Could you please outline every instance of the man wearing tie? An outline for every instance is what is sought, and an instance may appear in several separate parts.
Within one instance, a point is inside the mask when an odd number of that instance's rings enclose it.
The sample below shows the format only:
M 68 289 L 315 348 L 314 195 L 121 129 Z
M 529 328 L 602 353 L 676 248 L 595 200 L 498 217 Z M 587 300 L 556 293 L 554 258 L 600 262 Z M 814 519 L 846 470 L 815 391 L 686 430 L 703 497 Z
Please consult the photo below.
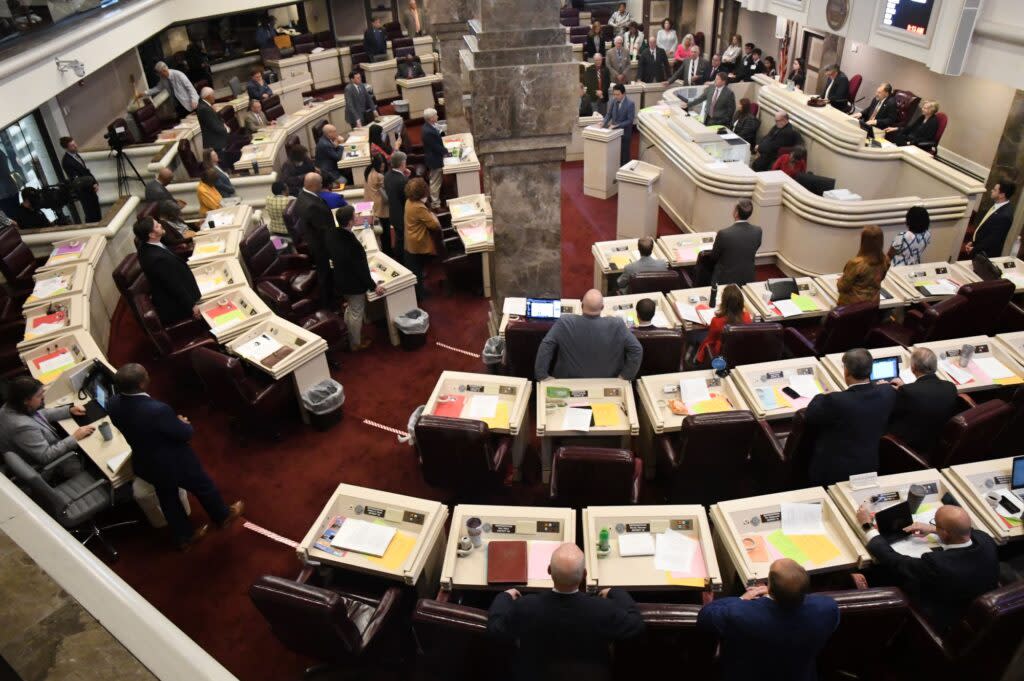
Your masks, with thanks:
M 376 109 L 371 96 L 362 80 L 362 72 L 357 70 L 349 73 L 349 82 L 345 88 L 345 119 L 352 128 L 361 127 L 375 119 Z
M 99 222 L 102 216 L 98 196 L 98 184 L 79 153 L 77 142 L 71 137 L 62 137 L 59 141 L 65 153 L 61 161 L 61 166 L 68 178 L 72 183 L 75 195 L 81 202 L 85 216 L 85 222 L 91 223 Z
M 321 302 L 329 310 L 335 303 L 333 296 L 333 282 L 330 257 L 326 243 L 328 231 L 335 228 L 336 224 L 333 214 L 319 193 L 323 187 L 323 180 L 319 174 L 312 172 L 305 175 L 302 189 L 296 199 L 295 212 L 301 225 L 300 231 L 305 238 L 315 265 Z
M 251 134 L 255 134 L 260 129 L 269 125 L 268 121 L 262 110 L 262 104 L 260 100 L 255 99 L 250 100 L 249 109 L 245 118 L 245 130 Z
M 420 13 L 418 7 L 416 0 L 409 0 L 407 11 L 403 15 L 405 29 L 409 37 L 421 36 L 423 33 Z
M 1013 219 L 1013 208 L 1009 202 L 1016 189 L 1015 183 L 1007 180 L 1001 180 L 992 189 L 990 195 L 993 201 L 992 205 L 978 224 L 974 232 L 972 240 L 965 245 L 965 249 L 968 254 L 983 253 L 990 257 L 998 257 L 1002 255 L 1002 251 Z
M 256 100 L 263 100 L 267 99 L 273 95 L 273 91 L 264 81 L 262 68 L 255 68 L 251 74 L 251 78 L 248 82 L 246 87 L 249 98 Z
M 897 102 L 892 96 L 893 87 L 890 83 L 884 82 L 878 87 L 871 103 L 861 111 L 853 113 L 853 117 L 862 121 L 862 125 L 880 128 L 884 130 L 895 125 L 898 115 Z
M 629 54 L 623 46 L 623 40 L 621 35 L 614 37 L 613 49 L 608 51 L 606 56 L 608 67 L 615 82 L 621 84 L 626 84 L 631 61 Z
M 710 126 L 717 125 L 730 126 L 736 109 L 735 96 L 727 86 L 728 75 L 724 71 L 718 73 L 713 84 L 709 85 L 701 95 L 694 99 L 683 103 L 683 107 L 688 110 L 696 110 L 697 106 L 706 100 L 710 100 L 705 118 L 705 125 Z
M 666 85 L 669 85 L 677 80 L 682 80 L 684 85 L 690 86 L 700 84 L 706 81 L 710 66 L 709 61 L 700 57 L 700 48 L 696 45 L 692 47 L 690 58 L 683 61 L 681 65 L 671 76 Z
M 588 95 L 593 105 L 594 110 L 603 115 L 607 110 L 610 81 L 610 71 L 604 64 L 604 57 L 600 54 L 595 54 L 593 58 L 593 64 L 585 70 L 583 80 Z
M 759 172 L 769 170 L 779 155 L 779 150 L 786 147 L 793 147 L 801 143 L 801 138 L 798 131 L 793 127 L 786 112 L 781 110 L 775 113 L 775 125 L 761 140 L 754 148 L 757 157 L 751 165 L 752 169 Z
M 631 141 L 633 125 L 636 113 L 634 102 L 625 98 L 625 86 L 617 83 L 613 88 L 613 100 L 603 121 L 603 128 L 620 128 L 624 131 L 621 139 L 620 166 L 631 159 Z
M 641 50 L 638 59 L 638 80 L 645 83 L 664 82 L 669 74 L 667 55 L 664 49 L 657 46 L 656 37 L 648 37 L 648 45 Z
M 846 75 L 841 72 L 837 64 L 833 64 L 825 68 L 825 72 L 828 79 L 824 93 L 822 98 L 835 108 L 846 113 L 849 107 L 849 80 Z

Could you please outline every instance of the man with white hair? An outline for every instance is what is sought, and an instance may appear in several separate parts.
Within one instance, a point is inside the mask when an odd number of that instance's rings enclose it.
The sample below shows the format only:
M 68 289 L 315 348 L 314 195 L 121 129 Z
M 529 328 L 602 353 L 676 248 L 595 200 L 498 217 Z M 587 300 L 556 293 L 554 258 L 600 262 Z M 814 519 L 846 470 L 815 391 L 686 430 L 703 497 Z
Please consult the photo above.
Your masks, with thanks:
M 628 73 L 631 63 L 629 52 L 625 49 L 622 36 L 618 35 L 614 37 L 613 48 L 607 51 L 605 58 L 606 63 L 610 71 L 614 83 L 624 84 L 628 82 Z
M 201 98 L 196 108 L 196 113 L 199 121 L 204 148 L 213 148 L 217 153 L 221 157 L 228 141 L 229 132 L 225 123 L 214 107 L 215 102 L 214 91 L 209 87 L 204 87 L 201 92 Z
M 934 352 L 927 348 L 915 348 L 911 354 L 911 370 L 914 380 L 908 383 L 896 377 L 890 382 L 897 390 L 897 398 L 890 417 L 887 433 L 895 436 L 912 449 L 923 454 L 931 451 L 937 443 L 943 427 L 957 412 L 959 404 L 957 387 L 949 381 L 940 379 L 937 374 L 937 358 Z
M 553 552 L 548 570 L 553 583 L 552 591 L 523 595 L 516 589 L 510 589 L 497 595 L 490 608 L 487 625 L 489 634 L 518 643 L 517 670 L 519 679 L 534 681 L 560 680 L 572 678 L 590 681 L 610 678 L 610 647 L 614 642 L 639 636 L 644 632 L 644 622 L 636 604 L 627 592 L 619 588 L 603 589 L 595 597 L 579 591 L 585 583 L 586 572 L 583 552 L 574 544 L 564 543 Z
M 436 208 L 440 205 L 440 192 L 442 184 L 444 159 L 448 154 L 443 142 L 441 131 L 437 126 L 438 114 L 434 108 L 428 108 L 424 110 L 424 124 L 422 130 L 422 143 L 424 148 L 425 164 L 429 172 L 430 199 L 432 206 Z
M 151 97 L 164 90 L 174 98 L 179 116 L 184 117 L 194 110 L 198 105 L 200 98 L 191 82 L 183 72 L 169 68 L 162 60 L 155 65 L 154 70 L 160 79 L 156 86 L 138 94 L 136 98 L 140 98 L 144 95 Z

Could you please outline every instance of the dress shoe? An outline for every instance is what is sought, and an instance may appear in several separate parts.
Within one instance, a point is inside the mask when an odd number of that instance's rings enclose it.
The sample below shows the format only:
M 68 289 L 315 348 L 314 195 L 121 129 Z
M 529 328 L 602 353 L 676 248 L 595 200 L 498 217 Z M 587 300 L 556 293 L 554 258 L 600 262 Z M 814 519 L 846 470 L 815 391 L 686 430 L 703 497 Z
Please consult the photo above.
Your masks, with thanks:
M 191 547 L 193 545 L 200 541 L 208 533 L 210 528 L 209 524 L 205 524 L 194 530 L 193 534 L 186 540 L 178 543 L 178 549 L 183 552 L 188 551 Z
M 359 344 L 353 348 L 353 351 L 362 351 L 368 349 L 372 344 L 372 339 L 366 339 Z
M 233 521 L 244 513 L 245 507 L 244 501 L 238 500 L 233 503 L 228 507 L 229 513 L 226 519 L 219 524 L 222 529 L 227 527 L 232 524 Z

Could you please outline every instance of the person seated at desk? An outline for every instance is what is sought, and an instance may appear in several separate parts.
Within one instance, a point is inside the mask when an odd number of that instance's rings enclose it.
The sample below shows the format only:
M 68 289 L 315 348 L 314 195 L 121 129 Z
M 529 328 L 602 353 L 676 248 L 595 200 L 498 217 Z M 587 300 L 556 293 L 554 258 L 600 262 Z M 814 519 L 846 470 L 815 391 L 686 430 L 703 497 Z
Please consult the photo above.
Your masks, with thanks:
M 118 393 L 109 399 L 107 410 L 112 423 L 123 434 L 131 449 L 133 471 L 152 485 L 179 549 L 183 551 L 204 537 L 210 527 L 205 524 L 194 530 L 182 505 L 179 488 L 190 492 L 198 499 L 210 518 L 223 529 L 244 513 L 244 502 L 240 500 L 226 506 L 215 484 L 209 477 L 189 443 L 195 433 L 188 418 L 176 414 L 172 407 L 151 397 L 148 393 L 150 376 L 142 364 L 130 363 L 119 368 L 114 379 Z
M 203 160 L 202 164 L 204 169 L 213 169 L 216 173 L 215 186 L 222 197 L 230 197 L 235 195 L 236 191 L 231 181 L 230 175 L 221 168 L 219 154 L 215 149 L 205 148 L 203 154 Z
M 788 80 L 793 82 L 794 87 L 802 90 L 805 84 L 807 69 L 805 60 L 801 57 L 798 57 L 794 59 L 792 71 L 788 74 Z
M 922 206 L 913 206 L 906 212 L 905 221 L 908 229 L 900 232 L 895 236 L 887 254 L 890 258 L 892 266 L 903 265 L 914 265 L 922 263 L 923 253 L 931 239 L 930 228 L 930 216 L 927 209 Z
M 344 318 L 352 351 L 363 351 L 371 345 L 371 339 L 361 340 L 364 313 L 367 302 L 367 292 L 373 292 L 379 296 L 384 294 L 384 287 L 375 283 L 371 275 L 364 247 L 352 232 L 355 210 L 352 206 L 346 205 L 336 212 L 337 227 L 327 231 L 325 242 L 331 261 L 334 296 L 345 299 Z
M 799 133 L 791 124 L 787 112 L 780 110 L 775 113 L 774 118 L 775 124 L 752 150 L 758 155 L 751 165 L 752 169 L 759 172 L 769 170 L 778 157 L 780 148 L 793 147 L 801 143 L 801 137 Z
M 762 228 L 747 222 L 753 211 L 752 202 L 748 199 L 742 199 L 736 203 L 733 213 L 734 223 L 718 232 L 711 250 L 710 256 L 706 256 L 707 264 L 713 266 L 711 280 L 719 285 L 730 284 L 743 285 L 756 280 L 755 256 L 762 243 Z
M 579 104 L 579 111 L 578 115 L 580 118 L 593 116 L 594 110 L 591 100 L 587 93 L 586 87 L 584 83 L 580 81 L 579 86 L 579 93 L 580 97 Z
M 52 408 L 45 408 L 45 389 L 41 382 L 31 376 L 20 376 L 11 380 L 7 385 L 4 405 L 0 409 L 0 451 L 12 451 L 18 454 L 33 468 L 41 469 L 78 448 L 78 442 L 93 434 L 95 427 L 90 425 L 79 427 L 69 436 L 64 436 L 58 421 L 85 414 L 85 407 L 68 405 Z M 83 470 L 82 461 L 76 455 L 61 463 L 58 469 L 62 478 L 69 478 Z M 52 470 L 43 477 L 50 479 L 54 478 Z
M 603 56 L 606 50 L 605 44 L 602 33 L 602 28 L 600 22 L 595 20 L 591 25 L 591 29 L 584 44 L 584 56 L 585 60 L 592 60 L 595 55 L 599 54 Z
M 556 378 L 621 378 L 632 381 L 636 376 L 642 360 L 643 350 L 639 342 L 623 321 L 616 317 L 601 317 L 604 301 L 602 294 L 595 289 L 591 289 L 582 297 L 582 315 L 563 314 L 546 334 L 539 347 L 535 362 L 535 375 L 538 382 L 552 376 Z M 553 371 L 549 374 L 552 360 L 557 351 L 557 358 Z
M 329 188 L 337 185 L 341 176 L 338 164 L 343 157 L 343 142 L 339 135 L 335 126 L 328 124 L 323 127 L 321 136 L 316 145 L 315 158 L 315 164 L 323 179 L 324 186 Z
M 157 215 L 158 219 L 164 226 L 165 230 L 169 228 L 173 229 L 185 239 L 190 239 L 197 233 L 183 219 L 181 207 L 177 203 L 165 202 L 160 202 L 157 207 Z
M 633 129 L 633 123 L 636 115 L 635 104 L 625 96 L 625 86 L 618 83 L 613 86 L 613 97 L 603 121 L 603 127 L 612 129 L 620 128 L 624 131 L 620 141 L 620 165 L 625 163 L 631 159 L 631 141 Z
M 626 265 L 617 280 L 617 285 L 621 294 L 629 293 L 628 288 L 630 277 L 639 272 L 664 271 L 668 269 L 668 262 L 660 258 L 656 258 L 652 256 L 655 244 L 654 239 L 648 236 L 639 237 L 637 248 L 640 255 L 639 259 Z
M 309 155 L 307 147 L 298 144 L 288 148 L 286 152 L 287 160 L 283 163 L 278 177 L 284 181 L 288 189 L 288 193 L 293 196 L 297 196 L 302 189 L 304 178 L 310 172 L 320 172 Z
M 803 145 L 798 145 L 793 147 L 791 152 L 780 155 L 772 165 L 770 169 L 781 171 L 794 178 L 807 171 L 807 154 L 806 149 Z
M 897 101 L 892 95 L 893 87 L 889 82 L 884 82 L 879 85 L 871 102 L 861 111 L 853 113 L 853 117 L 862 121 L 863 125 L 880 128 L 884 130 L 895 125 L 898 115 Z
M 837 281 L 838 297 L 837 305 L 841 306 L 864 302 L 879 302 L 882 282 L 890 266 L 889 257 L 883 252 L 884 236 L 880 228 L 870 224 L 862 229 L 859 252 L 855 257 L 847 262 L 841 276 Z
M 617 35 L 613 40 L 613 45 L 612 49 L 608 50 L 605 55 L 605 60 L 612 76 L 613 82 L 619 84 L 627 83 L 628 73 L 631 63 L 631 59 L 623 44 L 623 39 L 621 35 Z
M 509 589 L 496 596 L 488 612 L 487 630 L 490 635 L 517 645 L 516 678 L 525 681 L 559 681 L 569 678 L 591 681 L 605 681 L 611 678 L 611 649 L 614 642 L 639 637 L 646 626 L 633 598 L 624 590 L 619 588 L 602 589 L 597 595 L 586 594 L 584 590 L 586 574 L 584 554 L 575 544 L 564 543 L 553 552 L 548 569 L 554 586 L 551 591 L 522 595 L 518 589 Z
M 412 79 L 426 76 L 421 64 L 414 55 L 410 54 L 401 59 L 395 74 L 396 79 Z
M 850 475 L 877 471 L 879 462 L 879 442 L 886 431 L 896 396 L 889 385 L 871 384 L 872 355 L 861 347 L 843 353 L 842 362 L 847 390 L 815 395 L 806 408 L 806 424 L 815 429 L 814 447 L 807 475 L 811 484 L 825 486 L 849 479 Z
M 829 596 L 809 593 L 810 580 L 806 570 L 798 563 L 786 557 L 773 561 L 769 569 L 768 584 L 749 587 L 741 597 L 717 597 L 701 608 L 697 618 L 697 629 L 713 633 L 720 639 L 719 657 L 724 681 L 748 681 L 752 679 L 774 679 L 790 681 L 813 681 L 817 679 L 816 658 L 839 625 L 840 615 L 836 601 Z M 754 651 L 771 651 L 771 661 L 766 660 Z
M 269 85 L 264 82 L 263 71 L 262 67 L 257 67 L 252 70 L 250 80 L 247 82 L 246 89 L 249 99 L 259 101 L 265 100 L 272 96 L 273 92 Z
M 41 202 L 41 194 L 38 188 L 32 187 L 25 187 L 21 192 L 22 199 L 12 217 L 22 229 L 27 229 L 47 227 L 53 224 L 42 210 L 40 206 Z
M 1016 190 L 1016 183 L 1003 179 L 994 185 L 990 193 L 993 203 L 976 227 L 971 241 L 964 245 L 967 254 L 983 253 L 991 257 L 997 257 L 1001 255 L 1013 218 L 1013 208 L 1009 202 Z
M 709 62 L 701 57 L 700 47 L 694 45 L 691 49 L 691 53 L 670 76 L 666 83 L 666 87 L 678 80 L 687 86 L 702 84 L 706 82 L 711 67 Z
M 152 179 L 145 184 L 145 192 L 144 197 L 146 202 L 151 203 L 163 202 L 172 203 L 181 207 L 185 206 L 186 202 L 174 197 L 167 187 L 174 180 L 173 171 L 169 168 L 164 167 L 159 170 L 154 179 Z
M 382 20 L 378 15 L 372 19 L 371 26 L 365 31 L 363 40 L 364 50 L 373 63 L 388 60 L 387 49 L 387 36 L 383 30 L 382 25 Z
M 906 384 L 898 377 L 889 381 L 896 389 L 897 395 L 888 426 L 888 434 L 896 436 L 914 451 L 924 454 L 931 452 L 937 443 L 943 427 L 956 414 L 959 403 L 957 387 L 952 383 L 941 379 L 936 374 L 938 360 L 934 352 L 927 348 L 915 348 L 911 353 L 911 370 L 916 380 Z
M 269 220 L 268 227 L 272 233 L 287 236 L 289 232 L 284 221 L 284 213 L 291 202 L 295 200 L 293 196 L 290 196 L 287 184 L 280 179 L 272 183 L 272 195 L 266 197 L 264 211 Z
M 833 64 L 826 67 L 825 72 L 827 78 L 826 85 L 822 99 L 827 101 L 829 105 L 845 113 L 849 107 L 849 80 L 846 75 L 841 72 L 837 64 Z
M 585 69 L 582 82 L 593 105 L 594 110 L 602 115 L 607 111 L 607 107 L 611 76 L 609 69 L 604 63 L 604 55 L 599 53 L 594 55 L 592 64 Z
M 197 185 L 197 197 L 199 205 L 199 213 L 202 218 L 210 211 L 222 208 L 222 197 L 216 187 L 218 176 L 218 171 L 213 168 L 205 168 L 202 173 L 199 181 Z
M 200 98 L 191 82 L 183 72 L 169 68 L 166 63 L 161 61 L 154 66 L 154 71 L 160 79 L 157 85 L 142 92 L 136 93 L 135 99 L 138 100 L 145 96 L 152 97 L 160 92 L 164 91 L 173 98 L 178 116 L 184 118 L 197 108 Z
M 349 75 L 349 82 L 345 87 L 344 93 L 345 101 L 345 118 L 350 127 L 358 128 L 368 124 L 377 118 L 377 108 L 373 98 L 363 81 L 362 70 L 353 70 Z
M 873 515 L 864 504 L 857 510 L 856 519 L 866 533 L 867 547 L 879 569 L 884 569 L 887 578 L 906 592 L 912 604 L 940 635 L 944 634 L 964 616 L 971 602 L 979 596 L 998 587 L 999 566 L 995 542 L 987 533 L 973 528 L 969 514 L 959 506 L 947 504 L 939 507 L 932 523 L 914 523 L 903 530 L 919 538 L 936 533 L 942 550 L 931 550 L 919 557 L 910 557 L 897 552 L 879 533 L 874 524 Z
M 196 113 L 199 123 L 204 147 L 213 149 L 222 152 L 227 145 L 230 134 L 225 122 L 215 108 L 214 92 L 212 88 L 204 87 L 201 93 L 201 99 L 196 109 Z
M 649 37 L 646 48 L 641 50 L 638 57 L 637 78 L 640 82 L 649 83 L 662 82 L 667 79 L 669 72 L 668 58 L 665 50 L 658 46 L 655 37 Z
M 139 264 L 148 281 L 153 305 L 162 323 L 167 326 L 191 317 L 200 318 L 198 305 L 201 294 L 192 271 L 184 261 L 169 251 L 161 242 L 164 232 L 163 226 L 159 222 L 148 217 L 138 218 L 132 230 L 138 246 Z
M 695 361 L 700 365 L 704 365 L 710 362 L 713 358 L 721 355 L 722 333 L 727 325 L 752 324 L 752 317 L 745 308 L 745 303 L 740 287 L 734 284 L 729 284 L 721 290 L 719 305 L 713 318 L 707 328 L 706 335 L 700 345 L 695 356 Z
M 710 126 L 718 125 L 727 126 L 731 123 L 736 109 L 736 103 L 735 96 L 728 86 L 728 74 L 720 71 L 716 76 L 714 82 L 706 87 L 702 94 L 692 100 L 682 102 L 683 108 L 689 111 L 697 111 L 699 105 L 707 100 L 707 111 L 705 117 L 705 125 Z
M 934 142 L 938 132 L 938 120 L 934 115 L 940 110 L 937 102 L 929 100 L 921 103 L 921 114 L 914 119 L 909 125 L 902 127 L 891 126 L 885 129 L 886 139 L 898 146 L 908 146 Z
M 253 99 L 249 103 L 248 110 L 245 116 L 244 125 L 245 130 L 251 135 L 254 135 L 262 129 L 271 124 L 263 113 L 261 100 Z
M 637 318 L 637 328 L 654 328 L 653 319 L 657 311 L 657 305 L 651 298 L 645 298 L 638 301 L 635 306 L 635 310 Z
M 759 127 L 759 119 L 753 115 L 751 103 L 748 98 L 741 98 L 733 121 L 731 127 L 734 133 L 745 141 L 753 148 L 756 144 L 756 134 Z
M 620 2 L 615 12 L 612 13 L 608 21 L 608 25 L 612 27 L 616 36 L 621 36 L 633 20 L 625 2 Z

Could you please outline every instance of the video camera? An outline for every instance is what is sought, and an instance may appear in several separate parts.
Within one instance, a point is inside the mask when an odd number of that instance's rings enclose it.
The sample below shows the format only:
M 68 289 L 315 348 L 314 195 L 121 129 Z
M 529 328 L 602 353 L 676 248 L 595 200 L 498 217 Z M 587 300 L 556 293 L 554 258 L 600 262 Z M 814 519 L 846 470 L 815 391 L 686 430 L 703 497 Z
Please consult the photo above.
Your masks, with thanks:
M 126 125 L 123 121 L 116 121 L 108 126 L 104 137 L 107 141 L 110 148 L 117 152 L 123 151 L 124 147 L 132 143 L 132 139 Z

